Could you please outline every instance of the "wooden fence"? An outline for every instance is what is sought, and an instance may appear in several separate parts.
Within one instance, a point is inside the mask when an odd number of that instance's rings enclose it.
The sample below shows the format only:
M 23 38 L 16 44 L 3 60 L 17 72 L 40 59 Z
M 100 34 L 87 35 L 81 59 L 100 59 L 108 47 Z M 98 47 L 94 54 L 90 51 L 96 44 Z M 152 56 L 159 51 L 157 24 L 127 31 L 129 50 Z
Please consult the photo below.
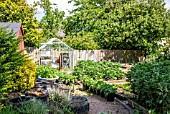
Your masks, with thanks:
M 73 61 L 73 66 L 75 66 L 78 60 L 93 60 L 97 62 L 98 61 L 104 60 L 108 60 L 113 62 L 128 63 L 141 62 L 145 60 L 144 53 L 143 51 L 139 50 L 74 50 Z M 39 58 L 38 51 L 38 49 L 29 48 L 31 49 L 27 49 L 26 53 L 29 55 L 31 60 L 35 62 L 38 62 Z M 59 54 L 59 52 L 56 52 L 54 50 L 51 52 L 55 53 L 56 58 L 57 57 L 57 53 Z
M 127 63 L 141 62 L 145 60 L 144 53 L 143 51 L 139 50 L 74 50 L 74 63 L 75 65 L 78 60 L 92 60 L 97 61 L 106 60 L 114 62 Z

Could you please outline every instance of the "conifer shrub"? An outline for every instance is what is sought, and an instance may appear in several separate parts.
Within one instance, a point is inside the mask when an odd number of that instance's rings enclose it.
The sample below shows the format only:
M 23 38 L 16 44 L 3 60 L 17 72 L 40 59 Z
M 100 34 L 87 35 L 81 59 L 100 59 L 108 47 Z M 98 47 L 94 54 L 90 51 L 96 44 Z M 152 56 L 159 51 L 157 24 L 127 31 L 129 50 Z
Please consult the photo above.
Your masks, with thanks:
M 34 64 L 30 61 L 21 53 L 23 51 L 18 51 L 18 46 L 21 40 L 16 38 L 14 33 L 11 31 L 7 30 L 7 27 L 6 27 L 1 28 L 0 26 L 0 93 L 6 93 L 14 91 L 23 91 L 27 88 L 29 88 L 33 86 L 33 82 L 35 69 Z

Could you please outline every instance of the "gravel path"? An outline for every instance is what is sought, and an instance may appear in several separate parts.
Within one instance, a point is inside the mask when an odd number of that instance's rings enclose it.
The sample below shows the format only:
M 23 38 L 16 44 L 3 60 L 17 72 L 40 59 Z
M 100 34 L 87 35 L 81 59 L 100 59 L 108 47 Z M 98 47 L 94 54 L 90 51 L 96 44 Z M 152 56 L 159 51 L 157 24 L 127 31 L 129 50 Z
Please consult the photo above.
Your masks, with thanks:
M 90 109 L 88 114 L 130 114 L 128 109 L 127 109 L 121 104 L 115 100 L 112 102 L 108 102 L 106 99 L 94 94 L 87 93 L 78 89 L 76 90 L 75 91 L 74 95 L 79 95 L 84 96 L 88 98 L 88 102 L 90 103 Z

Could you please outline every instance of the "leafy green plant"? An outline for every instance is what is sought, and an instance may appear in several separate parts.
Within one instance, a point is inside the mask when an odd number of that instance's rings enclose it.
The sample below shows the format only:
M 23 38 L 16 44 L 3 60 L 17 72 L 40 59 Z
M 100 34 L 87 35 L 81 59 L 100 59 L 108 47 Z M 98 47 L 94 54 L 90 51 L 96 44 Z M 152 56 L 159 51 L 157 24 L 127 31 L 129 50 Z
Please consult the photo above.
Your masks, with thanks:
M 36 77 L 40 76 L 42 78 L 55 78 L 57 75 L 57 69 L 53 68 L 51 68 L 48 66 L 42 65 L 38 65 L 36 71 Z
M 86 60 L 88 61 L 82 60 L 80 61 L 78 61 L 76 67 L 74 68 L 73 75 L 80 77 L 86 75 L 90 76 L 95 79 L 102 79 L 102 78 L 107 80 L 110 79 L 120 79 L 124 78 L 124 72 L 120 70 L 120 65 L 119 63 L 115 63 L 103 60 L 104 61 L 95 62 L 91 60 Z
M 95 79 L 88 77 L 90 76 L 84 76 L 80 79 L 83 84 L 88 86 L 90 90 L 91 89 L 100 90 L 101 93 L 103 91 L 106 98 L 109 94 L 113 93 L 116 93 L 117 88 L 112 85 L 108 84 L 105 83 L 105 82 L 98 80 L 100 81 L 93 80 Z
M 16 109 L 18 112 L 25 114 L 48 114 L 48 108 L 47 104 L 46 104 L 40 100 L 37 100 L 37 99 L 33 102 L 25 103 L 21 103 L 21 106 Z
M 93 34 L 86 34 L 86 35 L 82 37 L 83 36 L 79 35 L 75 37 L 76 36 L 72 37 L 68 37 L 67 35 L 67 37 L 63 39 L 63 43 L 64 42 L 68 45 L 74 49 L 79 50 L 91 50 L 98 49 L 99 48 L 97 44 L 92 38 L 92 37 L 89 36 Z
M 131 87 L 130 83 L 125 83 L 127 84 L 115 84 L 114 86 L 119 88 L 123 88 L 122 89 L 127 91 L 131 91 Z
M 144 106 L 148 109 L 153 109 L 158 113 L 165 113 L 169 110 L 170 110 L 169 104 L 170 102 L 170 79 L 170 60 L 164 60 L 166 61 L 154 62 L 149 62 L 139 63 L 135 64 L 135 66 L 131 68 L 127 75 L 128 78 L 131 84 L 132 90 L 137 96 L 137 99 L 140 104 Z
M 100 91 L 103 91 L 106 98 L 109 94 L 113 93 L 116 93 L 117 88 L 116 88 L 112 85 L 108 84 L 104 84 L 101 88 Z
M 72 75 L 65 72 L 57 72 L 58 77 L 59 75 L 59 80 L 63 81 L 62 82 L 71 84 L 72 82 L 72 84 L 77 82 L 77 76 Z
M 49 94 L 49 97 L 48 108 L 50 111 L 51 112 L 55 114 L 63 114 L 61 113 L 66 114 L 74 114 L 70 108 L 68 107 L 67 107 L 70 102 L 69 101 L 70 97 L 68 96 L 70 95 L 63 92 L 60 92 L 58 88 L 55 92 L 51 92 L 51 94 Z
M 0 109 L 0 114 L 18 114 L 20 113 L 16 110 L 14 110 L 12 106 L 8 105 L 6 106 L 1 110 Z
M 106 83 L 102 81 L 98 81 L 94 84 L 94 88 L 97 90 L 101 90 L 102 86 L 106 85 L 104 84 Z
M 37 98 L 34 102 L 22 103 L 21 104 L 19 107 L 15 107 L 10 105 L 7 105 L 1 110 L 0 111 L 1 114 L 48 114 L 49 110 L 48 109 L 47 104 L 46 104 L 40 100 L 37 100 Z
M 91 77 L 84 75 L 86 76 L 84 76 L 80 79 L 83 84 L 88 86 L 91 87 L 92 87 L 93 84 L 95 84 L 95 80 L 93 78 L 89 78 Z
M 146 0 L 123 0 L 125 1 L 119 0 L 97 0 L 92 2 L 91 0 L 70 0 L 70 2 L 77 6 L 72 12 L 73 15 L 66 18 L 64 29 L 66 34 L 72 36 L 78 36 L 80 33 L 82 37 L 86 37 L 89 33 L 92 34 L 90 37 L 92 39 L 97 43 L 100 49 L 128 49 L 132 50 L 136 49 L 140 50 L 144 50 L 150 54 L 149 52 L 155 52 L 156 49 L 158 49 L 157 45 L 157 41 L 167 36 L 167 30 L 169 18 L 170 16 L 166 14 L 168 10 L 165 9 L 165 5 L 164 1 L 155 0 L 146 2 Z

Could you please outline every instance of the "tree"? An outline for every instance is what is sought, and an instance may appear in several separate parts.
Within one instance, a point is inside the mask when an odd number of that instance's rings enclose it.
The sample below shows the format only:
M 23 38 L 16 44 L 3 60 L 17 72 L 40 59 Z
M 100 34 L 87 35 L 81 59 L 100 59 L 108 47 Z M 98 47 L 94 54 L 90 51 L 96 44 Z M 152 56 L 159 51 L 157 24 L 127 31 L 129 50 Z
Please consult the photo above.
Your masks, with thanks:
M 134 49 L 143 50 L 148 53 L 153 52 L 157 49 L 157 41 L 166 36 L 167 20 L 165 16 L 167 12 L 164 7 L 165 3 L 160 0 L 154 1 L 156 0 L 149 0 L 148 2 L 145 0 L 138 1 L 138 0 L 121 1 L 113 0 L 97 0 L 93 1 L 87 0 L 72 0 L 69 2 L 75 2 L 75 4 L 78 8 L 74 9 L 72 12 L 73 15 L 67 18 L 65 22 L 65 31 L 66 35 L 75 35 L 81 32 L 92 32 L 94 36 L 93 37 L 94 41 L 98 42 L 98 45 L 103 49 Z
M 43 30 L 43 38 L 44 36 L 47 40 L 54 37 L 57 37 L 57 33 L 61 27 L 62 22 L 64 14 L 63 10 L 61 13 L 56 6 L 55 8 L 55 5 L 57 4 L 51 4 L 49 0 L 40 0 L 39 4 L 41 8 L 43 8 L 45 16 L 41 19 L 40 24 L 39 24 L 41 29 Z
M 93 35 L 90 33 L 85 34 L 87 35 L 83 34 L 84 33 L 81 34 L 80 34 L 76 36 L 67 36 L 67 37 L 63 39 L 63 43 L 64 42 L 72 48 L 78 50 L 91 50 L 98 49 L 99 48 L 97 44 L 92 38 L 91 36 Z M 82 34 L 84 35 L 82 37 Z
M 31 6 L 26 3 L 26 0 L 0 0 L 0 21 L 3 22 L 18 22 L 22 23 L 22 25 L 24 32 L 25 35 L 24 36 L 25 46 L 28 46 L 33 47 L 38 45 L 41 40 L 42 42 L 42 37 L 38 36 L 38 32 L 37 32 L 36 28 L 38 28 L 38 22 L 36 18 L 34 16 L 36 12 L 36 7 L 35 9 L 36 4 L 35 4 Z

